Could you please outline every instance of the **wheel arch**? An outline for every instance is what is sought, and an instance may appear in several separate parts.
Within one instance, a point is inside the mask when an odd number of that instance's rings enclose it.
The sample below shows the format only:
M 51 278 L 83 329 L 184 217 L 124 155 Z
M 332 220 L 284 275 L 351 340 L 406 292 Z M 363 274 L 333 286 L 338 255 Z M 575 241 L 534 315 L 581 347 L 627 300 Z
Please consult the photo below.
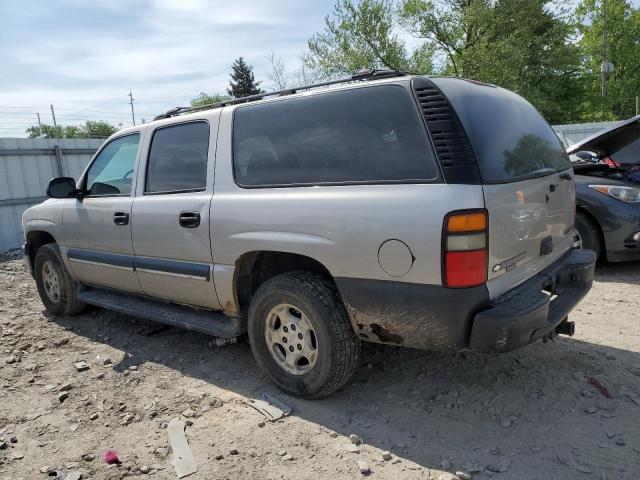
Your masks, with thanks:
M 601 252 L 597 252 L 602 260 L 606 260 L 606 241 L 602 227 L 600 223 L 594 215 L 587 209 L 577 204 L 576 209 L 576 214 L 581 214 L 587 218 L 595 227 L 597 231 L 596 232 L 600 241 L 601 245 Z
M 259 286 L 271 278 L 281 274 L 296 271 L 307 271 L 320 274 L 335 284 L 335 280 L 327 268 L 319 261 L 311 257 L 295 253 L 265 250 L 266 251 L 253 251 L 245 253 L 236 260 L 233 281 L 233 291 L 237 312 L 242 316 L 246 316 L 252 299 Z
M 42 230 L 34 230 L 28 232 L 26 235 L 25 255 L 27 255 L 32 269 L 33 271 L 36 256 L 39 249 L 44 245 L 57 242 L 54 236 L 49 232 Z

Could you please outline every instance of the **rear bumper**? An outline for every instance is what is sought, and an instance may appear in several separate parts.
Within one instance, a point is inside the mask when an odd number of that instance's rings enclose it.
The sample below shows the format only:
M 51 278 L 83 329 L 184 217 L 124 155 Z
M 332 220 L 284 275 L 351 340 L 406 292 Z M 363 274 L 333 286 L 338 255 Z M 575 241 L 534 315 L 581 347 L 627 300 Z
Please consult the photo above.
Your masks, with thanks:
M 488 308 L 476 313 L 472 323 L 469 341 L 469 347 L 474 350 L 485 353 L 507 352 L 527 345 L 553 332 L 567 317 L 569 313 L 588 292 L 592 286 L 596 254 L 589 250 L 571 250 L 557 261 L 519 286 L 509 291 L 491 302 Z

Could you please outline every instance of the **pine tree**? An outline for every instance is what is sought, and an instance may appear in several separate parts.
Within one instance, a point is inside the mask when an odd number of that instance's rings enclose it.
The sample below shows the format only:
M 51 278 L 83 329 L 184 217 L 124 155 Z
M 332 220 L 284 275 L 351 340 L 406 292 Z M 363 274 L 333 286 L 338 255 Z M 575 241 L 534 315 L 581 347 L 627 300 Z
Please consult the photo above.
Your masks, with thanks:
M 261 82 L 256 82 L 253 73 L 253 67 L 249 65 L 244 61 L 243 57 L 238 57 L 231 66 L 233 70 L 231 74 L 230 88 L 227 89 L 227 93 L 234 98 L 239 98 L 262 93 L 264 92 L 258 87 Z

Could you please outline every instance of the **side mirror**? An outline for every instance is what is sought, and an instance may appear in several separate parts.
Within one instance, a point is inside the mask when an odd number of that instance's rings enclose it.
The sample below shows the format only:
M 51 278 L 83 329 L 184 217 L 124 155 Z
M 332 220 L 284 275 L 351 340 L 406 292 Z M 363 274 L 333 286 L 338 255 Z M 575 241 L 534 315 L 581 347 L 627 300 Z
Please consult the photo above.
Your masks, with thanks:
M 598 163 L 598 157 L 593 152 L 587 151 L 579 151 L 575 153 L 575 155 L 582 160 L 594 163 Z
M 46 195 L 50 198 L 71 198 L 77 196 L 78 192 L 74 178 L 68 177 L 58 177 L 52 179 L 49 183 L 47 188 Z

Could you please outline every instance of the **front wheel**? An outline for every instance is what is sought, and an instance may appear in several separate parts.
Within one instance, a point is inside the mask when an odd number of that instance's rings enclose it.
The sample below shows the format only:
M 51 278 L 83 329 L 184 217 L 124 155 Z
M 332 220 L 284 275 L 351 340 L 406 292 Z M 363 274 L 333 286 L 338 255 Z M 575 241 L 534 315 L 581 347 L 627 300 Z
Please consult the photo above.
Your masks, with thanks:
M 80 301 L 76 297 L 76 289 L 77 285 L 70 276 L 63 263 L 58 246 L 54 243 L 44 245 L 38 249 L 34 263 L 34 275 L 39 295 L 47 311 L 57 315 L 71 315 L 79 313 L 86 308 L 86 304 Z
M 600 231 L 598 226 L 588 217 L 584 213 L 577 212 L 575 222 L 579 237 L 579 240 L 581 244 L 581 248 L 592 250 L 597 254 L 597 261 L 603 261 L 602 248 L 602 243 L 600 237 Z
M 259 366 L 280 389 L 294 396 L 316 399 L 326 397 L 348 382 L 359 363 L 360 340 L 354 333 L 345 308 L 334 285 L 322 276 L 306 272 L 293 272 L 276 276 L 261 285 L 253 297 L 249 311 L 248 332 L 253 354 Z

